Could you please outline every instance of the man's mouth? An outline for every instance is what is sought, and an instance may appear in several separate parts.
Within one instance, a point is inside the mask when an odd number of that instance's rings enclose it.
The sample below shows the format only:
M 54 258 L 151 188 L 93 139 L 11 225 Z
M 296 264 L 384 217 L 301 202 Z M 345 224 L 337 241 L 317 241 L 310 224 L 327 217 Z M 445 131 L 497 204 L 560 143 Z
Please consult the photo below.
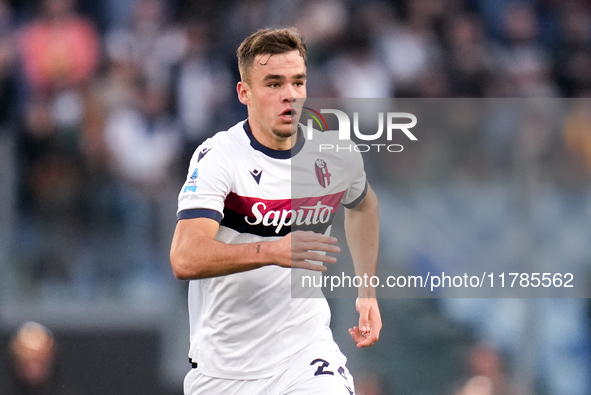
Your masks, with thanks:
M 288 119 L 288 118 L 290 119 L 294 117 L 295 117 L 296 113 L 297 112 L 290 108 L 285 110 L 280 114 L 280 117 Z

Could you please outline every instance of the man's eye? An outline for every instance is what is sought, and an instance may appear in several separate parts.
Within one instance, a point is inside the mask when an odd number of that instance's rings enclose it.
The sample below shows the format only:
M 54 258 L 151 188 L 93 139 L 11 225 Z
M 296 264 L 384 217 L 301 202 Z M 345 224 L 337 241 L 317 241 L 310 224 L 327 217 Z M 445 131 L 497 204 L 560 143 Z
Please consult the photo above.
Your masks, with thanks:
M 268 87 L 275 88 L 279 86 L 279 84 L 277 83 L 271 83 L 267 85 L 270 86 Z

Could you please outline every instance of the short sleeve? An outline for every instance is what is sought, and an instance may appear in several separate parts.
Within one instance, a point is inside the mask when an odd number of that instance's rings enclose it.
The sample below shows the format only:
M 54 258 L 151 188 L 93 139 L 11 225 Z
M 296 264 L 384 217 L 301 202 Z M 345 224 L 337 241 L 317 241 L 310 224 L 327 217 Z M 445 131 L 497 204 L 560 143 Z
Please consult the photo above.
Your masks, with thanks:
M 178 203 L 177 219 L 206 218 L 215 219 L 219 224 L 223 217 L 224 202 L 231 189 L 231 171 L 229 167 L 231 162 L 224 158 L 222 150 L 207 140 L 195 152 L 191 160 L 186 180 L 179 194 Z
M 354 164 L 349 168 L 352 169 L 351 173 L 350 183 L 341 200 L 341 202 L 346 208 L 351 209 L 355 208 L 363 199 L 367 193 L 368 185 L 364 169 L 363 158 L 359 152 L 352 153 L 350 160 Z

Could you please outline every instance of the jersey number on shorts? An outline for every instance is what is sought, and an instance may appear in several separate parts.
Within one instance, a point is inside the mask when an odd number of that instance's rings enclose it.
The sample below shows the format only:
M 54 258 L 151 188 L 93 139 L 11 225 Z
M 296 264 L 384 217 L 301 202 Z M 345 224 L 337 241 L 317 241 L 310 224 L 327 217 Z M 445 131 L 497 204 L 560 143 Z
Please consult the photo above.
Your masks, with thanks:
M 323 369 L 329 366 L 329 362 L 325 360 L 321 359 L 316 359 L 312 361 L 310 365 L 314 365 L 320 362 L 322 363 L 318 367 L 318 368 L 314 374 L 314 376 L 323 375 L 334 375 L 334 372 L 330 371 L 326 371 Z
M 323 370 L 329 366 L 329 362 L 323 359 L 314 359 L 309 365 L 314 365 L 320 363 L 320 364 L 313 376 L 324 375 L 329 375 L 334 376 L 334 372 L 326 370 Z M 345 382 L 345 386 L 351 395 L 355 394 L 354 393 L 350 385 L 347 377 L 345 373 L 345 369 L 341 366 L 337 370 L 340 375 L 344 378 Z

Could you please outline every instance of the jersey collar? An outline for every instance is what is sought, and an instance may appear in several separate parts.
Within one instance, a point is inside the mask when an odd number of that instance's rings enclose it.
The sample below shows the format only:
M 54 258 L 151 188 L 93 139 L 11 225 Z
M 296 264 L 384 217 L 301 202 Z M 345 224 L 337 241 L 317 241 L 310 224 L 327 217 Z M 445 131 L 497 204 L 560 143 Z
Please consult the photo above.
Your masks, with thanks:
M 303 147 L 305 142 L 304 135 L 301 130 L 300 126 L 298 124 L 298 138 L 296 143 L 291 149 L 287 150 L 276 150 L 265 146 L 260 143 L 254 136 L 251 130 L 248 119 L 243 122 L 244 131 L 250 140 L 250 145 L 255 149 L 270 157 L 277 159 L 288 159 L 296 155 Z

